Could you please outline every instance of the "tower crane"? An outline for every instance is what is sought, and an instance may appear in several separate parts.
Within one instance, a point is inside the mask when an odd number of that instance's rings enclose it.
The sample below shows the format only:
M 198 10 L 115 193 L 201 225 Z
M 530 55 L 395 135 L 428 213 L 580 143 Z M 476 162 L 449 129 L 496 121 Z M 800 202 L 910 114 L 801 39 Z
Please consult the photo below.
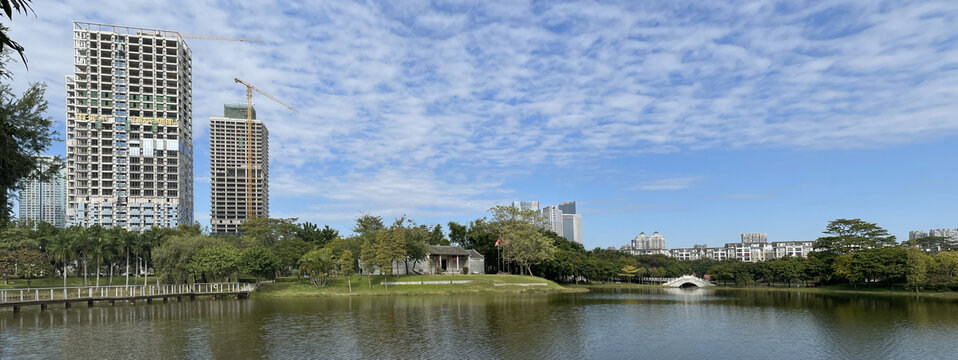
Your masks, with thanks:
M 181 32 L 180 37 L 185 38 L 195 39 L 216 40 L 230 41 L 249 42 L 258 42 L 262 43 L 265 40 L 257 39 L 248 39 L 231 37 L 213 36 L 209 35 L 189 34 L 182 34 Z
M 247 135 L 246 139 L 247 159 L 247 201 L 246 205 L 247 209 L 247 220 L 253 217 L 252 197 L 253 183 L 253 177 L 252 172 L 253 168 L 252 141 L 252 94 L 254 90 L 257 92 L 295 112 L 299 111 L 269 94 L 257 88 L 251 84 L 238 78 L 234 78 L 234 82 L 246 86 L 247 108 Z

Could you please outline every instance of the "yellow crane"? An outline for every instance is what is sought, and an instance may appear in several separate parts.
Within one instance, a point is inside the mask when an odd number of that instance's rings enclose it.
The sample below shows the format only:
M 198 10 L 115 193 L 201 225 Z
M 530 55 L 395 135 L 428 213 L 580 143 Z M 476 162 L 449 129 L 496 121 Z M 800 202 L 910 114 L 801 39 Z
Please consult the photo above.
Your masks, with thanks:
M 238 78 L 234 78 L 234 82 L 246 86 L 247 108 L 247 135 L 246 139 L 247 159 L 247 201 L 246 205 L 247 209 L 247 220 L 253 217 L 252 197 L 253 183 L 253 174 L 252 137 L 252 92 L 255 91 L 280 104 L 296 112 L 297 110 L 269 94 L 257 88 L 251 84 Z

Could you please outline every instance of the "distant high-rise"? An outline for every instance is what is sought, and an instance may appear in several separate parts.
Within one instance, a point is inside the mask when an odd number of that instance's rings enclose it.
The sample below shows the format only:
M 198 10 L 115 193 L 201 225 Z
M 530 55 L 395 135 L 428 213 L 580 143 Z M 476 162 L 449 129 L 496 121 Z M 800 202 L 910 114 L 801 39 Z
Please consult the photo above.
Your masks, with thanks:
M 767 233 L 742 233 L 741 236 L 741 243 L 767 243 Z
M 539 211 L 539 201 L 515 201 L 512 203 L 512 207 L 525 211 L 534 210 Z
M 66 226 L 66 198 L 65 169 L 61 169 L 53 178 L 46 181 L 42 181 L 34 179 L 25 181 L 19 197 L 19 220 L 44 221 L 62 229 Z M 41 171 L 46 170 L 56 159 L 52 156 L 41 156 Z
M 563 214 L 577 214 L 576 209 L 576 204 L 575 200 L 570 202 L 564 202 L 558 205 L 559 210 L 561 210 Z
M 251 139 L 247 140 L 247 105 L 242 105 L 225 105 L 223 117 L 210 117 L 211 222 L 211 232 L 215 234 L 234 234 L 238 232 L 238 228 L 247 218 L 247 201 L 251 200 L 253 217 L 269 217 L 269 149 L 268 130 L 261 120 L 255 119 L 255 108 L 252 112 L 252 127 Z M 248 194 L 247 181 L 247 170 L 252 172 L 252 193 Z M 252 155 L 252 169 L 250 170 L 248 155 Z
M 567 214 L 563 212 L 562 217 L 563 231 L 562 235 L 569 240 L 581 244 L 583 243 L 582 236 L 582 215 L 578 214 Z
M 541 213 L 546 222 L 546 228 L 554 232 L 560 236 L 564 236 L 563 215 L 562 211 L 558 207 L 554 205 L 544 207 L 541 211 Z
M 120 227 L 139 232 L 152 226 L 169 227 L 193 223 L 193 181 L 191 51 L 180 35 L 174 31 L 74 22 L 73 27 L 74 53 L 74 74 L 66 76 L 66 149 L 67 223 L 83 226 L 99 225 Z

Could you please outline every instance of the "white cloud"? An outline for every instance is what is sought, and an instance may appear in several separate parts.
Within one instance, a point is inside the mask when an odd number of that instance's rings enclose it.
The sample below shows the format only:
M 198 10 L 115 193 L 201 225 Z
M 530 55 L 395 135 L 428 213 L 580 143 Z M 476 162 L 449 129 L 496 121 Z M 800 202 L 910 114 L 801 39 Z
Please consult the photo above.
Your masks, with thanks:
M 691 176 L 689 177 L 677 177 L 654 180 L 643 183 L 628 189 L 629 190 L 657 191 L 660 190 L 682 190 L 691 187 L 693 183 L 701 179 L 701 176 Z
M 73 19 L 171 29 L 181 32 L 265 39 L 263 44 L 192 40 L 195 138 L 199 147 L 206 147 L 207 116 L 221 113 L 223 103 L 243 102 L 243 89 L 231 79 L 241 77 L 301 110 L 297 114 L 257 95 L 257 112 L 271 130 L 271 169 L 275 175 L 322 180 L 335 190 L 310 195 L 341 204 L 363 199 L 368 192 L 390 200 L 376 205 L 385 211 L 404 207 L 423 212 L 440 205 L 455 213 L 467 206 L 480 206 L 497 197 L 507 179 L 479 180 L 491 172 L 525 176 L 538 166 L 581 166 L 624 155 L 709 149 L 776 147 L 811 149 L 878 147 L 941 138 L 958 134 L 958 58 L 957 29 L 958 3 L 938 0 L 916 4 L 890 4 L 878 10 L 868 1 L 848 2 L 843 19 L 825 19 L 833 4 L 793 4 L 794 13 L 761 2 L 739 8 L 719 2 L 697 2 L 680 13 L 665 3 L 630 2 L 619 4 L 572 3 L 537 5 L 507 1 L 432 7 L 426 1 L 376 4 L 333 1 L 309 4 L 252 2 L 228 7 L 202 2 L 169 3 L 157 12 L 153 3 L 114 1 L 95 6 L 70 2 L 36 5 L 37 17 L 16 17 L 13 22 L 13 38 L 26 45 L 31 66 L 29 73 L 13 65 L 19 89 L 29 81 L 48 81 L 52 115 L 63 121 L 63 75 L 71 72 L 71 23 Z M 304 191 L 293 182 L 274 177 L 276 196 L 290 196 Z M 662 189 L 683 187 L 679 181 L 644 186 Z M 196 158 L 198 176 L 208 159 Z M 392 176 L 401 177 L 394 185 L 385 180 Z M 467 175 L 454 180 L 450 173 Z

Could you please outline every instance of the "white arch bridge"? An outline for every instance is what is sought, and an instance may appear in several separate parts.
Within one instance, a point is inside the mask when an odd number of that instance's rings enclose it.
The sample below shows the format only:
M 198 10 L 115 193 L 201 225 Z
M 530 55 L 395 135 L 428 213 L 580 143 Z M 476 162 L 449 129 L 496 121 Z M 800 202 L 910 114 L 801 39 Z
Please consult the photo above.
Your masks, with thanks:
M 675 287 L 675 288 L 686 287 L 706 287 L 715 286 L 710 281 L 694 276 L 689 275 L 685 275 L 678 278 L 671 279 L 663 283 L 664 286 Z

